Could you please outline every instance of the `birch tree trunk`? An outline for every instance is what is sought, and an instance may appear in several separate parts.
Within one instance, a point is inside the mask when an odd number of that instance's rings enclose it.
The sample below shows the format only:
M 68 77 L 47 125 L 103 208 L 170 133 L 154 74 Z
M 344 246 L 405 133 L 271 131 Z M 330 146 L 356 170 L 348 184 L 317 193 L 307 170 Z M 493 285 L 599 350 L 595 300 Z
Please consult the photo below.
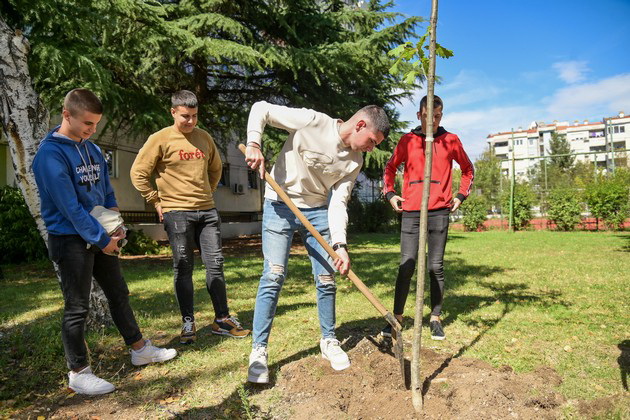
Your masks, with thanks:
M 32 86 L 28 68 L 28 55 L 30 48 L 28 41 L 19 30 L 12 31 L 0 15 L 0 126 L 8 141 L 11 158 L 17 182 L 29 209 L 37 224 L 38 229 L 46 244 L 48 235 L 40 210 L 40 201 L 37 187 L 33 173 L 30 169 L 40 141 L 47 133 L 50 122 L 49 113 Z M 106 298 L 101 288 L 93 280 L 90 301 L 90 314 L 88 320 L 88 327 L 98 327 L 112 323 Z

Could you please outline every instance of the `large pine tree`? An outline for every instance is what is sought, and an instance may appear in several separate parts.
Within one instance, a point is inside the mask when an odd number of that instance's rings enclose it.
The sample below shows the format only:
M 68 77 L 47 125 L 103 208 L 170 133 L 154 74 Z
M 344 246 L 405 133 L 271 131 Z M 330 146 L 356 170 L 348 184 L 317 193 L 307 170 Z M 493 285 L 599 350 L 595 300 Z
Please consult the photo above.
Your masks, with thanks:
M 105 101 L 108 129 L 115 131 L 122 127 L 133 133 L 145 134 L 169 124 L 168 99 L 173 90 L 185 89 L 194 90 L 201 100 L 200 123 L 223 145 L 232 140 L 244 137 L 247 114 L 250 106 L 261 99 L 292 106 L 305 106 L 346 119 L 357 109 L 370 103 L 384 106 L 397 124 L 396 103 L 416 87 L 402 84 L 399 76 L 394 76 L 387 72 L 392 63 L 386 52 L 411 36 L 421 19 L 417 17 L 405 18 L 387 11 L 380 1 L 372 1 L 361 7 L 351 6 L 342 1 L 300 0 L 296 1 L 260 0 L 237 1 L 227 0 L 138 1 L 134 0 L 8 0 L 0 4 L 0 11 L 11 27 L 23 29 L 33 48 L 29 63 L 36 90 L 53 112 L 59 112 L 61 99 L 72 87 L 83 86 L 93 90 Z

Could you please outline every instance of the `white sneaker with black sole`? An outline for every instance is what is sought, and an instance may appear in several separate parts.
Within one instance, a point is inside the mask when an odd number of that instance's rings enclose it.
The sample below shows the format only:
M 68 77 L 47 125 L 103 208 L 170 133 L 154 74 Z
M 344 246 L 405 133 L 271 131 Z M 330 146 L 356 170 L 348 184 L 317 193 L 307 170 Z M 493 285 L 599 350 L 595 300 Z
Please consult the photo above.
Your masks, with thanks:
M 343 370 L 350 367 L 350 362 L 348 357 L 344 350 L 340 346 L 339 341 L 335 338 L 324 338 L 320 340 L 320 346 L 322 357 L 330 362 L 333 369 L 338 371 Z
M 255 383 L 260 383 L 264 384 L 269 382 L 268 357 L 267 348 L 262 346 L 257 346 L 252 349 L 249 357 L 248 378 L 248 382 Z
M 174 349 L 170 349 L 160 348 L 152 345 L 150 340 L 146 340 L 143 348 L 137 351 L 132 349 L 130 351 L 132 364 L 136 366 L 140 366 L 152 363 L 157 363 L 170 360 L 177 356 L 177 351 Z
M 107 381 L 98 377 L 92 373 L 91 367 L 88 366 L 79 372 L 70 371 L 68 375 L 69 377 L 69 388 L 78 394 L 91 395 L 100 395 L 109 393 L 115 391 L 115 386 Z

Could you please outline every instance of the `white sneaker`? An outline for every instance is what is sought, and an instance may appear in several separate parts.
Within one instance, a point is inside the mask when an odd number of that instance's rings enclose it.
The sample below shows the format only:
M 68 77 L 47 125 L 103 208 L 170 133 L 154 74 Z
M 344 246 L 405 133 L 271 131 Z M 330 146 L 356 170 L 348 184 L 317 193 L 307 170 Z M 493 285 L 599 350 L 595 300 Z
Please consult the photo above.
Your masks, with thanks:
M 333 369 L 338 371 L 343 370 L 350 367 L 350 362 L 348 357 L 344 350 L 340 346 L 340 344 L 338 340 L 334 338 L 324 338 L 320 340 L 320 348 L 322 353 L 322 357 L 330 362 Z
M 137 351 L 132 349 L 130 351 L 132 364 L 136 366 L 140 366 L 156 362 L 163 362 L 172 359 L 177 355 L 177 351 L 174 349 L 170 349 L 160 348 L 152 345 L 150 340 L 146 340 L 143 348 Z
M 70 371 L 68 375 L 69 377 L 69 388 L 78 394 L 93 395 L 99 395 L 113 392 L 115 389 L 114 385 L 105 380 L 100 378 L 93 374 L 91 369 L 89 366 L 78 372 Z
M 262 346 L 257 346 L 252 349 L 249 358 L 248 377 L 248 381 L 254 383 L 269 383 L 268 358 L 267 348 Z

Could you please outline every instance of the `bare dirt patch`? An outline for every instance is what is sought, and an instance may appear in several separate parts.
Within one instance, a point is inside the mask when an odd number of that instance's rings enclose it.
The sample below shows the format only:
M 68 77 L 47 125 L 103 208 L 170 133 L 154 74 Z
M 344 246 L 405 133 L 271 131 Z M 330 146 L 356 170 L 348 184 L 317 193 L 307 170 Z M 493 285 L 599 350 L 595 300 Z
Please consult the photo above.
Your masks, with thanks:
M 402 383 L 399 364 L 390 351 L 390 345 L 369 336 L 360 341 L 349 353 L 352 365 L 349 369 L 339 372 L 333 371 L 327 362 L 314 355 L 283 366 L 276 386 L 282 391 L 282 402 L 274 406 L 270 414 L 275 418 L 302 419 L 331 419 L 348 418 L 359 419 L 416 418 L 411 399 L 411 394 Z M 464 357 L 456 358 L 427 349 L 421 351 L 424 392 L 424 418 L 441 419 L 515 418 L 526 419 L 530 418 L 549 419 L 560 417 L 560 408 L 565 402 L 564 397 L 553 388 L 562 382 L 561 377 L 551 367 L 542 367 L 529 374 L 516 374 L 508 365 L 497 369 L 480 360 Z

